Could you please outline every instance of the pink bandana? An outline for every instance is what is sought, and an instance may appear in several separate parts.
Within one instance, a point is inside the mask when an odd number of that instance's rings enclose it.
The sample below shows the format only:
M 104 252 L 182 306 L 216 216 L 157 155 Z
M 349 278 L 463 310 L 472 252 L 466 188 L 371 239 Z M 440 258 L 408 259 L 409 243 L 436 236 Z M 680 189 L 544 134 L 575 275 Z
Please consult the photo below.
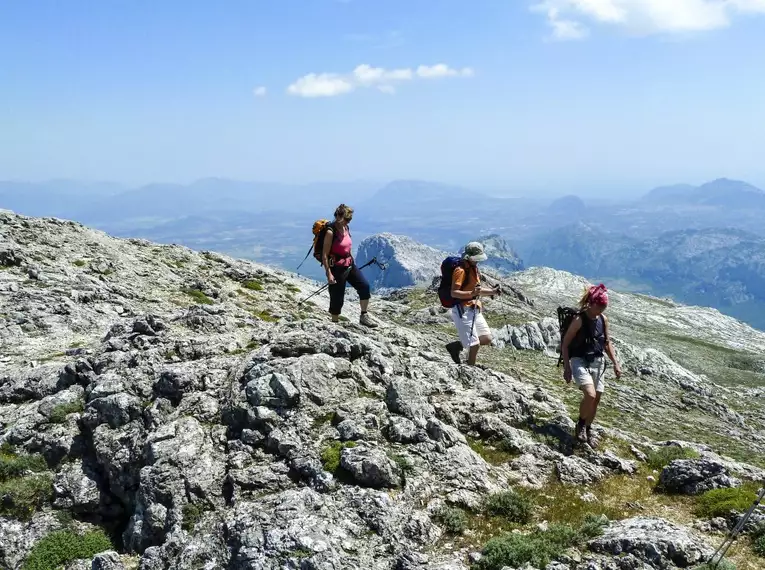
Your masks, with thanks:
M 593 305 L 598 305 L 607 306 L 609 301 L 608 296 L 607 290 L 604 284 L 599 284 L 599 285 L 591 287 L 588 295 L 589 303 Z

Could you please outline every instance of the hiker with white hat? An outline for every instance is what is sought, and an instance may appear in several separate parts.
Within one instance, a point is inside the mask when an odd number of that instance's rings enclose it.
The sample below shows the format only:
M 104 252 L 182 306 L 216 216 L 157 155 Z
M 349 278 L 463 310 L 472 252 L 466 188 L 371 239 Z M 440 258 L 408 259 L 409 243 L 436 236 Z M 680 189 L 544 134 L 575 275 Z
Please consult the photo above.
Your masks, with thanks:
M 500 294 L 500 289 L 482 287 L 480 275 L 477 264 L 487 259 L 482 243 L 477 242 L 470 242 L 465 247 L 461 258 L 455 258 L 457 262 L 451 274 L 450 297 L 455 301 L 450 311 L 460 339 L 445 346 L 455 363 L 460 364 L 460 353 L 463 347 L 469 349 L 468 360 L 469 365 L 475 365 L 478 351 L 481 345 L 490 345 L 492 341 L 491 331 L 482 313 L 482 305 L 480 297 L 485 296 L 493 297 Z

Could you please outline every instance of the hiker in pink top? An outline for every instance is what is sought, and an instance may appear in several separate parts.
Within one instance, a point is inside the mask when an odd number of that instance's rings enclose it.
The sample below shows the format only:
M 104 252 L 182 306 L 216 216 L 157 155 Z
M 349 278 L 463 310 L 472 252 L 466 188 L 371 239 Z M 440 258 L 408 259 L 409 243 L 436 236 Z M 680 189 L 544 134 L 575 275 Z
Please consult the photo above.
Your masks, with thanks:
M 348 225 L 352 219 L 353 209 L 342 203 L 335 211 L 335 222 L 328 228 L 324 239 L 322 261 L 326 274 L 329 286 L 330 304 L 329 310 L 333 322 L 338 322 L 344 302 L 346 284 L 352 285 L 359 295 L 361 311 L 360 324 L 373 328 L 379 326 L 368 313 L 368 307 L 371 296 L 370 285 L 355 264 L 352 254 L 352 240 Z

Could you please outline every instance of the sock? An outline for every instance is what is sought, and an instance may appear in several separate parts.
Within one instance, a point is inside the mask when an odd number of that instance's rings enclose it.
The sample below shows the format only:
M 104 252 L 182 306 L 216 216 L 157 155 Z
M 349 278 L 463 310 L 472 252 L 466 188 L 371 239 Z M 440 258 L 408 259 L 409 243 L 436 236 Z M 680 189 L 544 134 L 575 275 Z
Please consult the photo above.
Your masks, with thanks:
M 367 313 L 367 311 L 361 311 L 361 313 L 362 315 Z

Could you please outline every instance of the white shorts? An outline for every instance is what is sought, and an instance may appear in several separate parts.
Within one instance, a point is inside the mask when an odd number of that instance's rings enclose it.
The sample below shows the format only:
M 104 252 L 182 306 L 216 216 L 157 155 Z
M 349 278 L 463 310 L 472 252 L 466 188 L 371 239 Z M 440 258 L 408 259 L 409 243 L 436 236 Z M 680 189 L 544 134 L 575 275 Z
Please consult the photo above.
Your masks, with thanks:
M 582 358 L 575 357 L 570 359 L 570 362 L 573 378 L 576 384 L 580 389 L 584 386 L 589 385 L 594 385 L 596 393 L 603 393 L 605 390 L 604 374 L 605 370 L 603 358 L 596 358 L 588 365 L 587 361 Z
M 456 327 L 461 342 L 464 348 L 466 348 L 480 344 L 479 336 L 491 336 L 491 331 L 482 313 L 477 311 L 472 307 L 463 308 L 455 306 L 451 309 L 452 319 Z M 475 322 L 473 322 L 475 315 Z

